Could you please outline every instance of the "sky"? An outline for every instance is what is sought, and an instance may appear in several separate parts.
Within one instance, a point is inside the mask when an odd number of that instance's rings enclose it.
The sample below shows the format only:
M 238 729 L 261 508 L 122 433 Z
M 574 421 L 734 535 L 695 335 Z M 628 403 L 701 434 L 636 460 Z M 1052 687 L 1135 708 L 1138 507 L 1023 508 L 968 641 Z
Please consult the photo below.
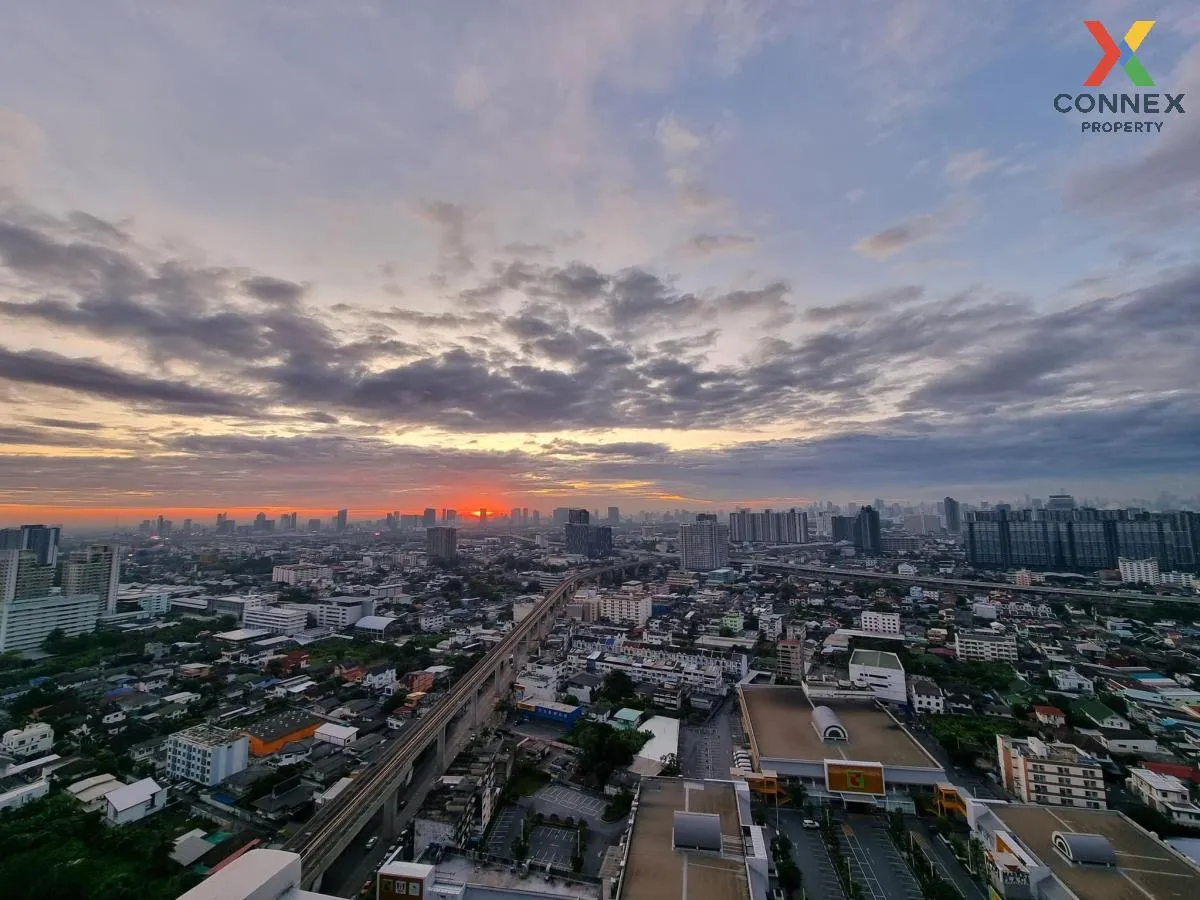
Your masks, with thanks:
M 1066 491 L 1120 499 L 1196 495 L 1200 460 L 1200 107 L 1200 6 L 1183 0 L 1154 3 L 871 0 L 842 4 L 748 0 L 446 0 L 274 0 L 270 3 L 45 0 L 10 6 L 0 36 L 0 521 L 129 522 L 164 512 L 390 510 L 620 505 L 624 509 L 775 507 L 821 498 L 980 499 Z M 1082 22 L 1095 18 L 1118 40 L 1135 19 L 1156 20 L 1136 56 L 1161 92 L 1184 93 L 1184 114 L 1159 115 L 1161 133 L 1083 133 L 1087 115 L 1055 112 L 1055 95 L 1135 91 L 1119 65 L 1100 89 L 1082 86 L 1103 53 Z

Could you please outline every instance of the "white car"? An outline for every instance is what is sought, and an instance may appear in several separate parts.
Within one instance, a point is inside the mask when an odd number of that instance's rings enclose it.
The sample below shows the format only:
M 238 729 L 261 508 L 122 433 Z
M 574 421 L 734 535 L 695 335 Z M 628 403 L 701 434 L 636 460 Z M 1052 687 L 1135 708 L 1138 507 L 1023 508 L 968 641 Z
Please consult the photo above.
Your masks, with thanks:
M 820 825 L 816 820 L 810 819 L 804 819 L 802 822 L 802 827 L 805 829 L 819 829 Z
M 379 839 L 378 836 L 371 836 L 366 843 L 366 849 L 369 850 L 373 849 L 377 844 Z

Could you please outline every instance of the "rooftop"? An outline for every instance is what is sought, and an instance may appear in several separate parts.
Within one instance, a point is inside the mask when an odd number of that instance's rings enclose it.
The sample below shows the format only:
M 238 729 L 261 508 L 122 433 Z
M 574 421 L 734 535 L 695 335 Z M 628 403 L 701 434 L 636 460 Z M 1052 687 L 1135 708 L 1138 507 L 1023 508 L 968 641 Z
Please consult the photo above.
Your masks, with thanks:
M 1055 808 L 1011 804 L 993 806 L 992 811 L 1016 837 L 1050 869 L 1056 877 L 1082 900 L 1181 900 L 1195 895 L 1200 886 L 1200 872 L 1181 857 L 1116 811 Z M 1052 845 L 1052 835 L 1056 832 L 1100 835 L 1108 840 L 1116 854 L 1117 866 L 1113 869 L 1069 863 Z
M 898 656 L 894 653 L 875 650 L 858 649 L 853 651 L 850 661 L 850 665 L 857 665 L 898 670 L 904 670 Z
M 749 732 L 760 757 L 767 758 L 817 762 L 826 759 L 879 762 L 885 765 L 935 769 L 941 768 L 891 716 L 877 706 L 860 703 L 829 704 L 847 731 L 848 740 L 828 743 L 822 742 L 812 724 L 813 707 L 801 687 L 769 686 L 746 686 L 739 689 L 746 712 Z
M 702 853 L 672 849 L 675 811 L 716 814 L 719 818 L 722 842 L 728 849 L 741 848 L 743 842 L 736 790 L 731 782 L 692 782 L 679 779 L 644 779 L 639 794 L 620 900 L 639 900 L 652 897 L 669 897 L 684 900 L 746 900 L 750 895 L 743 856 L 738 853 Z
M 260 740 L 268 743 L 305 728 L 317 724 L 320 720 L 305 710 L 289 710 L 250 724 L 246 729 L 246 733 Z

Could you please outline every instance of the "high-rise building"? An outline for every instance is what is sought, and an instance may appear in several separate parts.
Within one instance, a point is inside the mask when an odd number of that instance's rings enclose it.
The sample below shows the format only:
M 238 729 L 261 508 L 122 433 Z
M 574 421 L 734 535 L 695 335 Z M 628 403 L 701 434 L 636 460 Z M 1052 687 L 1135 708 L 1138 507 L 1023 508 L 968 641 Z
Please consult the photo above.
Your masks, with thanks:
M 39 525 L 24 525 L 19 528 L 0 529 L 0 550 L 28 550 L 35 553 L 39 565 L 56 566 L 61 528 L 56 526 Z
M 615 506 L 609 506 L 607 510 L 607 520 L 609 525 L 615 526 L 620 524 L 620 514 L 619 507 Z
M 486 527 L 488 522 L 489 512 L 486 508 L 479 509 L 479 524 L 481 528 Z
M 680 524 L 679 529 L 679 544 L 681 568 L 686 571 L 709 571 L 724 567 L 728 562 L 729 527 L 718 523 L 714 514 L 699 514 L 694 524 Z
M 529 508 L 521 508 L 521 525 L 529 525 Z
M 855 539 L 855 532 L 856 518 L 852 516 L 833 515 L 830 519 L 830 537 L 833 542 L 853 542 Z
M 590 558 L 603 558 L 611 555 L 613 545 L 611 527 L 594 525 L 583 523 L 568 522 L 564 527 L 565 549 L 568 554 L 583 556 Z
M 185 518 L 183 522 L 183 530 L 184 534 L 191 534 L 193 527 L 193 520 L 190 518 Z
M 943 500 L 946 529 L 950 534 L 957 534 L 961 532 L 961 515 L 959 502 L 949 496 Z
M 1045 508 L 1048 510 L 1056 510 L 1060 511 L 1073 510 L 1077 507 L 1074 497 L 1068 494 L 1051 494 L 1048 499 Z
M 510 525 L 517 526 L 521 526 L 521 509 L 515 507 L 510 510 L 509 519 Z
M 345 531 L 348 525 L 348 509 L 339 509 L 336 513 L 334 525 L 337 531 Z
M 536 525 L 540 523 L 541 517 L 540 511 L 535 509 L 531 514 L 531 520 L 532 524 Z
M 25 599 L 43 597 L 49 594 L 53 583 L 54 567 L 39 564 L 36 551 L 19 549 L 0 550 L 0 603 L 15 599 Z
M 424 508 L 423 513 L 423 524 L 427 527 L 433 527 L 437 525 L 437 510 L 434 508 Z
M 566 507 L 553 508 L 552 515 L 552 524 L 557 526 L 558 525 L 566 524 L 569 520 L 570 509 Z
M 589 524 L 591 516 L 588 510 L 580 508 L 572 508 L 567 510 L 567 522 L 573 524 Z
M 456 509 L 444 509 L 443 511 L 442 520 L 443 524 L 452 524 L 456 522 L 458 517 Z
M 1073 744 L 1043 741 L 1038 738 L 1017 738 L 997 734 L 997 757 L 1004 787 L 1024 803 L 1103 809 L 1107 806 L 1104 772 L 1098 759 Z
M 427 555 L 431 558 L 449 560 L 454 559 L 457 555 L 457 529 L 449 526 L 435 526 L 427 529 Z
M 322 520 L 319 518 L 309 518 L 307 528 L 310 533 L 316 533 L 322 531 Z
M 876 554 L 880 552 L 881 546 L 881 533 L 880 518 L 878 510 L 869 505 L 860 509 L 855 519 L 854 542 L 857 550 L 865 554 Z
M 111 544 L 94 544 L 82 550 L 72 552 L 63 570 L 63 595 L 94 594 L 100 599 L 100 614 L 115 612 L 120 573 L 121 551 L 119 546 Z

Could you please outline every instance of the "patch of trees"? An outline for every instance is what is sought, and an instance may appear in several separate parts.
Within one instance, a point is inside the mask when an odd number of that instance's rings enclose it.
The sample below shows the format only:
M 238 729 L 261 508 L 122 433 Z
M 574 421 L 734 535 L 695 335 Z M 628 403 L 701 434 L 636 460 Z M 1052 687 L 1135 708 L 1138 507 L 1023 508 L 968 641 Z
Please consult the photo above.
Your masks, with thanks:
M 173 900 L 199 882 L 201 877 L 181 869 L 169 856 L 171 842 L 167 835 L 150 827 L 110 828 L 103 824 L 101 814 L 84 812 L 78 804 L 63 794 L 42 799 L 0 817 L 0 884 L 4 884 L 4 895 L 25 900 L 58 900 L 63 897 L 86 897 L 95 900 Z

